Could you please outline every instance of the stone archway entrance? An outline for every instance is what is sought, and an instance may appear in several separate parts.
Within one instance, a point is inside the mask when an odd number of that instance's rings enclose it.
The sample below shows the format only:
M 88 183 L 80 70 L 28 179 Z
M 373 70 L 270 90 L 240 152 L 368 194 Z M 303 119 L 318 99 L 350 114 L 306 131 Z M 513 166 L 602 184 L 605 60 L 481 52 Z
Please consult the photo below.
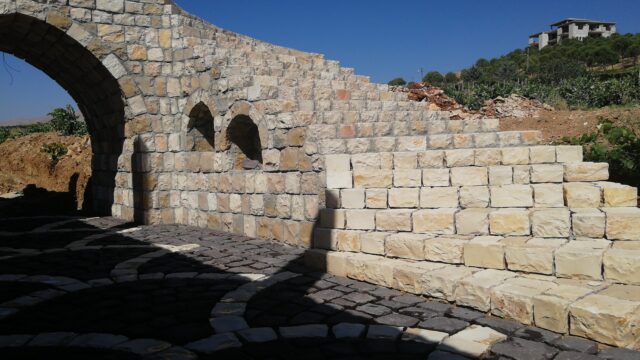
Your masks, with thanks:
M 124 139 L 125 105 L 118 82 L 95 54 L 107 54 L 108 50 L 100 48 L 98 43 L 89 43 L 85 46 L 54 25 L 27 15 L 15 13 L 7 15 L 0 15 L 0 51 L 10 53 L 24 60 L 44 72 L 66 90 L 76 102 L 86 121 L 91 139 L 93 155 L 92 161 L 91 196 L 92 201 L 90 209 L 100 214 L 110 214 L 114 198 L 115 180 L 118 169 L 118 158 L 122 152 Z

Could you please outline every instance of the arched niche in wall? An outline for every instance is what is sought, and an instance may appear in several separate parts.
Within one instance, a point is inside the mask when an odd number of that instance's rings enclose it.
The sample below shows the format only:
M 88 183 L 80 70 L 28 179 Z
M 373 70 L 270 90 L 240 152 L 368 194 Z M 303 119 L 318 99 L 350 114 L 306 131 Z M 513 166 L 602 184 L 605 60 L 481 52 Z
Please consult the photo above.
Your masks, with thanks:
M 231 144 L 231 151 L 233 158 L 234 169 L 259 169 L 262 163 L 262 148 L 258 126 L 254 122 L 249 115 L 239 114 L 232 119 L 227 128 L 226 134 L 227 138 Z
M 214 151 L 214 140 L 215 136 L 214 129 L 214 121 L 213 116 L 209 108 L 205 103 L 201 101 L 195 105 L 189 113 L 189 117 L 187 142 L 187 149 L 194 151 L 200 151 L 205 152 Z

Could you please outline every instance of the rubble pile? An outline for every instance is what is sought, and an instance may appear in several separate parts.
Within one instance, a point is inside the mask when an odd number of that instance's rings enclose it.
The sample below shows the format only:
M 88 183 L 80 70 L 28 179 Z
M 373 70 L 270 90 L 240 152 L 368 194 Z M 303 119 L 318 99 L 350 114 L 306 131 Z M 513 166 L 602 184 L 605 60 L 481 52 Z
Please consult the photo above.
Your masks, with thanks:
M 393 90 L 407 93 L 410 100 L 414 101 L 427 102 L 433 110 L 451 111 L 454 110 L 462 110 L 463 106 L 458 103 L 452 98 L 446 95 L 443 90 L 428 83 L 424 82 L 420 82 L 412 84 L 408 87 L 394 87 Z
M 538 100 L 530 99 L 516 94 L 512 94 L 507 97 L 499 97 L 490 100 L 486 100 L 483 107 L 479 110 L 481 114 L 488 117 L 499 118 L 512 117 L 516 118 L 533 117 L 539 117 L 541 110 L 554 110 L 552 107 Z

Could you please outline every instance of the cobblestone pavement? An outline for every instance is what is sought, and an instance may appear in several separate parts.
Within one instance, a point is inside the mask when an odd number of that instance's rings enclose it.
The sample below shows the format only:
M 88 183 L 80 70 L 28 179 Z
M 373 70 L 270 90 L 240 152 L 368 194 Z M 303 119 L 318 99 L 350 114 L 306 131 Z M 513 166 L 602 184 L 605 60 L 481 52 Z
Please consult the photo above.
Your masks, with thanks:
M 492 359 L 640 359 L 640 353 L 603 346 L 588 340 L 559 334 L 488 316 L 482 313 L 353 280 L 308 270 L 300 263 L 304 250 L 276 243 L 186 226 L 136 226 L 110 218 L 32 217 L 0 220 L 0 357 L 4 359 L 40 359 L 53 353 L 65 359 L 324 359 L 458 359 L 482 357 Z

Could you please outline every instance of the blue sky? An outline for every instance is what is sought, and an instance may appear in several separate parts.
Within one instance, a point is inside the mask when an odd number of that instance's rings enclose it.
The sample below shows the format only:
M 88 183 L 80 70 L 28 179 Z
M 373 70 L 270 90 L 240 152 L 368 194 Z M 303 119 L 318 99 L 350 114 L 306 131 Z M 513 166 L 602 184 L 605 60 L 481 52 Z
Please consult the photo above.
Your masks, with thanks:
M 373 81 L 386 82 L 397 75 L 409 80 L 418 80 L 421 67 L 425 71 L 438 70 L 443 72 L 459 70 L 472 64 L 480 57 L 489 58 L 499 56 L 517 48 L 526 46 L 528 34 L 548 29 L 548 24 L 566 17 L 585 17 L 618 22 L 619 33 L 640 32 L 640 0 L 519 0 L 436 0 L 324 0 L 320 1 L 300 0 L 176 0 L 184 9 L 220 27 L 280 45 L 325 54 L 326 58 L 340 61 L 343 66 L 354 67 L 358 74 L 371 76 Z M 10 70 L 14 79 L 11 85 L 6 67 L 0 63 L 0 121 L 20 117 L 42 116 L 54 107 L 61 106 L 72 101 L 67 94 L 44 74 L 15 58 L 7 56 L 7 63 L 20 72 Z

